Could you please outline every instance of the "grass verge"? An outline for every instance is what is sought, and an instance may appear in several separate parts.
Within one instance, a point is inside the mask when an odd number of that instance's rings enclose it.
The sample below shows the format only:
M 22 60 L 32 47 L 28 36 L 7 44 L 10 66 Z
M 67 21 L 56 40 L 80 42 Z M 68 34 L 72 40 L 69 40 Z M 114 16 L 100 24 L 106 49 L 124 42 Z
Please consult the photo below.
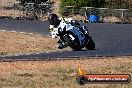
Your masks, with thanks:
M 132 82 L 128 84 L 87 84 L 83 86 L 78 85 L 76 82 L 76 76 L 78 73 L 78 67 L 82 67 L 82 68 L 86 69 L 88 74 L 128 74 L 132 75 L 132 57 L 124 57 L 120 58 L 103 58 L 105 59 L 99 58 L 101 59 L 93 58 L 83 58 L 79 60 L 52 61 L 39 61 L 19 62 L 21 61 L 15 62 L 1 62 L 0 65 L 0 71 L 1 69 L 0 78 L 0 88 L 132 88 Z
M 23 34 L 10 32 L 0 32 L 0 55 L 14 54 L 21 53 L 37 52 L 52 50 L 58 49 L 56 47 L 56 40 L 51 38 L 50 36 L 42 35 L 32 34 L 34 35 L 29 34 L 25 34 L 27 33 Z

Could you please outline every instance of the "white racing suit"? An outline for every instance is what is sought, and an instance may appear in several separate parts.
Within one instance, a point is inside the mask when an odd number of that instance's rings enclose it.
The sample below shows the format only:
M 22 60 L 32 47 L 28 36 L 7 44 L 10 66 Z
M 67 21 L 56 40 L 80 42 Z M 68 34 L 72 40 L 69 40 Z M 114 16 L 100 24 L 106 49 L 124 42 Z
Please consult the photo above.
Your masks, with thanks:
M 78 37 L 80 46 L 83 46 L 85 42 L 85 34 L 84 33 L 86 32 L 83 31 L 83 27 L 81 27 L 79 23 L 76 23 L 76 22 L 71 19 L 73 18 L 59 18 L 60 22 L 58 27 L 56 28 L 55 29 L 54 25 L 50 25 L 50 29 L 49 27 L 50 31 L 50 32 L 52 36 L 52 38 L 57 38 L 59 36 L 60 39 L 59 40 L 57 43 L 62 44 L 63 39 L 62 36 L 65 35 L 66 32 L 69 31 L 73 33 Z M 75 39 L 71 34 L 70 36 L 72 39 L 73 41 Z M 62 48 L 64 44 L 62 45 L 57 46 L 60 47 L 62 46 Z M 88 33 L 88 30 L 85 31 Z

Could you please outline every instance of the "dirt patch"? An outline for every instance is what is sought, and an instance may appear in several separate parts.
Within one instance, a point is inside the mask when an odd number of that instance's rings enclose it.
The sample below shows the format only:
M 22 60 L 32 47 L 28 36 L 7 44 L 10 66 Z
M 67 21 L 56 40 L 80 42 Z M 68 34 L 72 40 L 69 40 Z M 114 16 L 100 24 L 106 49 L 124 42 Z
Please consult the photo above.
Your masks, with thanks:
M 19 17 L 23 16 L 23 12 L 22 11 L 14 10 L 0 10 L 0 16 L 6 16 L 15 17 L 13 18 L 18 17 Z
M 10 32 L 0 32 L 0 52 L 2 53 L 13 54 L 18 53 L 22 53 L 37 52 L 42 51 L 53 50 L 57 49 L 56 46 L 56 40 L 51 38 L 51 36 L 40 35 L 34 34 L 33 35 L 27 34 L 14 33 Z
M 38 74 L 38 71 L 42 69 L 46 69 L 57 68 L 62 67 L 60 68 L 65 68 L 70 67 L 75 69 L 79 68 L 79 67 L 84 69 L 88 71 L 89 73 L 89 69 L 94 68 L 106 67 L 111 66 L 109 67 L 115 66 L 119 66 L 123 65 L 125 66 L 126 64 L 126 67 L 128 63 L 132 63 L 132 57 L 124 57 L 120 58 L 80 58 L 80 60 L 76 60 L 76 58 L 71 58 L 74 60 L 64 60 L 48 61 L 24 61 L 8 62 L 0 62 L 0 69 L 2 72 L 0 74 L 4 76 L 4 75 L 8 74 L 9 76 L 10 74 L 7 73 L 12 73 L 16 71 L 20 71 L 20 70 L 22 71 L 33 72 L 37 74 Z
M 61 16 L 60 9 L 61 0 L 52 0 L 50 1 L 54 2 L 54 6 L 53 9 L 54 9 L 52 13 L 57 14 L 59 16 Z
M 122 21 L 122 20 L 116 17 L 112 16 L 107 16 L 109 17 L 104 17 L 103 22 L 110 23 L 121 23 Z

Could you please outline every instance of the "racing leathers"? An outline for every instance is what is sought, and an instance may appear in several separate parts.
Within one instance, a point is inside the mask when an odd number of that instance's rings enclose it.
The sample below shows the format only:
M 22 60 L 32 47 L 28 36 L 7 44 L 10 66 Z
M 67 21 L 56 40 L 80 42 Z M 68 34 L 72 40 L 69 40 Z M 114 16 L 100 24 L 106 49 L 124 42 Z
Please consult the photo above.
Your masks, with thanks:
M 66 33 L 65 32 L 69 30 L 70 28 L 69 27 L 73 28 L 74 27 L 78 27 L 76 28 L 80 30 L 79 31 L 83 33 L 85 36 L 86 31 L 88 35 L 88 31 L 85 26 L 81 27 L 79 23 L 77 21 L 73 21 L 72 18 L 59 18 L 59 25 L 55 27 L 54 25 L 50 25 L 50 26 L 49 30 L 52 36 L 52 38 L 57 38 L 59 35 L 59 41 L 57 42 L 57 46 L 59 49 L 63 49 L 61 48 L 65 47 L 65 43 L 62 41 L 64 41 L 62 36 Z M 85 40 L 84 39 L 82 36 L 83 39 L 81 40 Z M 76 32 L 77 33 L 75 30 L 74 34 Z M 79 38 L 81 39 L 81 37 Z

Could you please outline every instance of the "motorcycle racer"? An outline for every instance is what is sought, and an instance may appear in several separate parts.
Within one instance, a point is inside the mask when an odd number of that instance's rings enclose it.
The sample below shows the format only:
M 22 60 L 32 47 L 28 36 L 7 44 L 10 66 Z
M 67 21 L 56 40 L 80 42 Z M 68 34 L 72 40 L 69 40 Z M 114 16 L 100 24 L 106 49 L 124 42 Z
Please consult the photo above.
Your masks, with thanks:
M 50 25 L 50 26 L 49 30 L 52 36 L 52 38 L 57 38 L 57 34 L 60 34 L 58 33 L 63 31 L 65 26 L 69 24 L 66 24 L 66 22 L 70 22 L 69 23 L 73 20 L 70 18 L 62 18 L 64 17 L 58 18 L 59 17 L 55 14 L 50 14 L 48 18 Z
M 89 37 L 89 33 L 87 28 L 86 27 L 86 26 L 81 27 L 79 23 L 76 21 L 72 20 L 72 18 L 62 18 L 64 17 L 58 18 L 59 17 L 55 14 L 50 14 L 48 18 L 50 25 L 49 30 L 52 36 L 52 38 L 56 38 L 59 37 L 59 41 L 57 42 L 57 46 L 59 49 L 63 49 L 66 45 L 67 46 L 67 43 L 73 48 L 77 49 L 76 48 L 77 46 L 79 51 L 81 48 L 83 48 L 84 44 L 88 41 L 85 40 L 89 40 L 87 39 L 92 37 Z M 66 33 L 67 33 L 69 32 L 71 33 L 67 35 L 71 38 L 72 43 L 73 42 L 75 42 L 75 41 L 79 43 L 77 44 L 78 43 L 74 43 L 74 45 L 69 41 L 71 40 L 68 40 L 65 36 L 65 40 L 64 37 Z M 96 48 L 94 47 L 96 46 L 92 47 L 92 48 Z M 67 41 L 67 42 L 66 44 L 66 42 L 63 41 Z M 72 36 L 75 35 L 77 36 Z

